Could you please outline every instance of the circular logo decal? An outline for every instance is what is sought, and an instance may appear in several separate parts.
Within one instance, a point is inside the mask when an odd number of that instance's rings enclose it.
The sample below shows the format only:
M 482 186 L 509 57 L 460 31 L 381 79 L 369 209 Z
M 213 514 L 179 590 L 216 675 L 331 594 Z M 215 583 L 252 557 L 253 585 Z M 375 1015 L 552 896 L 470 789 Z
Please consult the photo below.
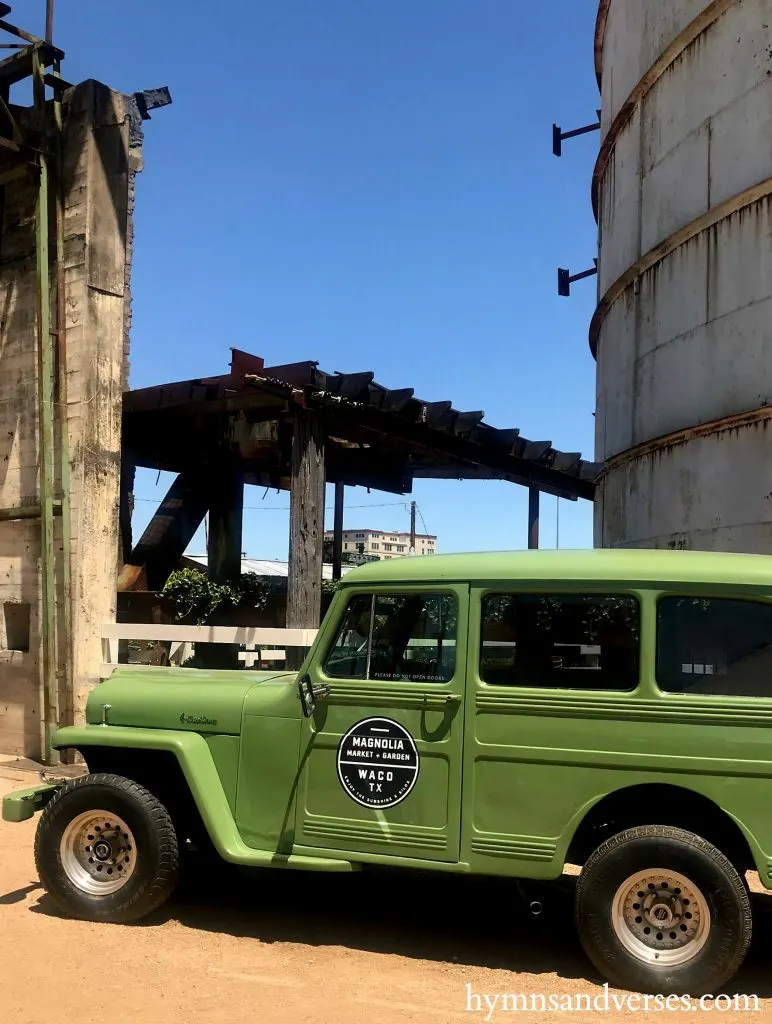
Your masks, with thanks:
M 405 799 L 415 784 L 419 771 L 419 758 L 413 739 L 403 726 L 393 720 L 382 718 L 369 718 L 358 723 L 343 737 L 339 746 L 337 759 L 339 779 L 349 796 L 360 805 L 376 808 L 392 807 Z

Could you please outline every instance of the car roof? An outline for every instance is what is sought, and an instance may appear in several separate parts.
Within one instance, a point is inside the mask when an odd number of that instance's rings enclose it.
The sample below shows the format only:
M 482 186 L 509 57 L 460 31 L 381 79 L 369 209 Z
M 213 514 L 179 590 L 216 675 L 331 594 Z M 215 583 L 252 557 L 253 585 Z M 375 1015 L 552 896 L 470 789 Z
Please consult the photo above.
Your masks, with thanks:
M 772 586 L 772 555 L 672 550 L 634 549 L 590 549 L 586 550 L 530 550 L 408 556 L 368 563 L 351 570 L 341 582 L 345 587 L 378 584 L 425 582 L 461 582 L 519 580 L 572 581 L 714 584 Z

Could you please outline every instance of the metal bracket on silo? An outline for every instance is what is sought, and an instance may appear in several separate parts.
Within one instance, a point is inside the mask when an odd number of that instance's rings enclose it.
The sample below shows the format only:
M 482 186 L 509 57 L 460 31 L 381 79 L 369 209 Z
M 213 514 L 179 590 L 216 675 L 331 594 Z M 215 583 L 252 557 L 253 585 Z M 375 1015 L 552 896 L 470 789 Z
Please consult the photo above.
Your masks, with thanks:
M 571 276 L 569 269 L 561 268 L 558 269 L 558 294 L 563 297 L 570 297 L 570 285 L 577 281 L 585 279 L 592 276 L 596 276 L 598 272 L 598 261 L 596 257 L 594 260 L 594 268 L 585 271 Z
M 563 132 L 559 126 L 553 123 L 552 129 L 553 147 L 553 154 L 558 157 L 562 157 L 562 144 L 564 140 L 583 135 L 600 129 L 601 110 L 597 110 L 598 122 L 565 132 Z

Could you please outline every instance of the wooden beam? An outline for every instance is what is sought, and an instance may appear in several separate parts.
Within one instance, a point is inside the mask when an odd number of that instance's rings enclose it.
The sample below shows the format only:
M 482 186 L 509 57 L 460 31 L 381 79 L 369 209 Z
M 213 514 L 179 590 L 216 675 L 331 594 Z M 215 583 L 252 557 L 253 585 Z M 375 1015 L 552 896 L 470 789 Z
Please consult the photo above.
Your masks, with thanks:
M 342 573 L 342 541 L 344 509 L 345 484 L 339 481 L 335 486 L 334 524 L 333 529 L 333 548 L 332 575 L 334 580 L 340 580 Z
M 132 548 L 132 518 L 134 510 L 134 489 L 136 470 L 132 455 L 124 449 L 121 460 L 119 511 L 119 523 L 121 554 L 121 562 L 126 564 L 130 559 Z
M 290 528 L 286 627 L 291 628 L 317 628 L 320 622 L 323 555 L 325 486 L 325 442 L 323 430 L 318 415 L 297 406 L 293 411 L 293 427 L 291 463 Z M 287 667 L 298 668 L 305 651 L 293 652 L 293 664 Z
M 539 549 L 539 523 L 540 493 L 538 488 L 533 486 L 529 488 L 528 517 L 528 549 Z

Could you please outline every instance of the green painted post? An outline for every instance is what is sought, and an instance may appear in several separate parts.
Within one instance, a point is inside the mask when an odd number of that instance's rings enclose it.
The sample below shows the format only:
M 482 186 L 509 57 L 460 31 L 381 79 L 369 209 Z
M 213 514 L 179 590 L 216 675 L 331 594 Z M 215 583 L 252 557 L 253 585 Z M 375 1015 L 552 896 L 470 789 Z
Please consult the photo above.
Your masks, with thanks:
M 38 400 L 41 530 L 42 609 L 40 630 L 42 651 L 41 667 L 44 702 L 44 760 L 50 764 L 58 762 L 59 756 L 51 744 L 53 732 L 57 728 L 59 715 L 58 666 L 56 635 L 56 572 L 54 530 L 54 401 L 54 352 L 51 332 L 49 262 L 49 182 L 45 138 L 45 101 L 44 68 L 40 58 L 39 48 L 35 45 L 32 56 L 34 102 L 43 138 L 40 155 L 38 192 L 36 212 L 36 266 L 38 282 Z
M 73 709 L 74 693 L 72 677 L 73 655 L 72 642 L 70 473 L 69 432 L 67 397 L 67 362 L 66 339 L 64 242 L 65 199 L 64 188 L 64 141 L 61 90 L 55 88 L 53 103 L 56 157 L 55 203 L 56 221 L 55 275 L 56 279 L 56 379 L 59 416 L 59 435 L 62 559 L 61 570 L 61 622 L 63 631 L 61 691 L 65 696 L 65 710 L 69 721 Z M 60 78 L 60 63 L 57 59 L 52 69 L 55 76 Z M 61 706 L 57 710 L 61 718 Z

